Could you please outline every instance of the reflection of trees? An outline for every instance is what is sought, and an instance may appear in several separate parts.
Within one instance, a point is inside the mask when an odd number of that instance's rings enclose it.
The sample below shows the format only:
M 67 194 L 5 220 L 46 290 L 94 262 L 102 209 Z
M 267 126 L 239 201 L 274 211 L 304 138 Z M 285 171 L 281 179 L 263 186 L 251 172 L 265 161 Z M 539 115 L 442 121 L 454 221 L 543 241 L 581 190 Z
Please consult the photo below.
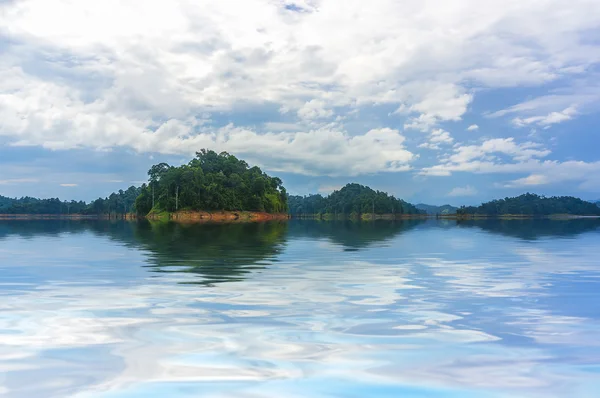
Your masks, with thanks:
M 552 220 L 489 220 L 444 221 L 440 222 L 419 220 L 377 221 L 373 222 L 296 220 L 286 222 L 213 224 L 191 224 L 114 221 L 84 220 L 20 220 L 0 221 L 0 240 L 12 235 L 28 238 L 39 236 L 57 236 L 70 233 L 75 234 L 88 233 L 107 238 L 132 248 L 141 249 L 148 254 L 148 266 L 154 273 L 193 273 L 201 277 L 198 282 L 207 284 L 241 279 L 254 270 L 262 268 L 275 259 L 282 250 L 288 238 L 327 239 L 349 250 L 358 250 L 390 239 L 420 225 L 453 228 L 479 228 L 485 231 L 528 240 L 544 237 L 568 237 L 600 228 L 600 219 Z
M 67 233 L 89 233 L 108 238 L 132 248 L 140 248 L 149 253 L 148 262 L 152 271 L 161 273 L 178 272 L 194 273 L 204 277 L 200 283 L 213 283 L 223 281 L 239 280 L 254 269 L 262 268 L 280 252 L 284 244 L 287 227 L 287 222 L 216 224 L 198 224 L 152 223 L 144 220 L 135 222 L 117 221 L 108 221 L 38 220 L 0 222 L 0 239 L 13 235 L 28 238 L 38 236 L 56 236 Z
M 204 277 L 203 283 L 212 283 L 226 281 L 239 280 L 253 270 L 262 268 L 282 250 L 287 226 L 287 222 L 251 223 L 219 224 L 187 224 L 138 222 L 134 231 L 135 241 L 145 249 L 152 253 L 149 266 L 158 272 L 180 272 L 197 273 Z
M 23 238 L 32 238 L 38 236 L 57 236 L 64 233 L 80 233 L 86 231 L 89 227 L 88 221 L 71 220 L 63 219 L 57 219 L 55 220 L 4 220 L 0 221 L 0 239 L 13 235 L 17 235 Z
M 574 236 L 586 232 L 597 230 L 600 226 L 600 219 L 586 218 L 581 219 L 556 220 L 550 219 L 507 219 L 459 220 L 455 223 L 460 227 L 476 227 L 486 231 L 527 240 L 533 240 L 545 237 L 565 237 Z
M 301 237 L 316 238 L 326 238 L 337 244 L 341 245 L 348 250 L 355 250 L 367 247 L 379 242 L 390 239 L 399 234 L 409 230 L 426 221 L 418 218 L 413 220 L 398 220 L 394 221 L 378 220 L 374 222 L 356 221 L 345 220 L 341 221 L 296 220 L 290 222 L 289 229 L 289 236 L 293 238 Z

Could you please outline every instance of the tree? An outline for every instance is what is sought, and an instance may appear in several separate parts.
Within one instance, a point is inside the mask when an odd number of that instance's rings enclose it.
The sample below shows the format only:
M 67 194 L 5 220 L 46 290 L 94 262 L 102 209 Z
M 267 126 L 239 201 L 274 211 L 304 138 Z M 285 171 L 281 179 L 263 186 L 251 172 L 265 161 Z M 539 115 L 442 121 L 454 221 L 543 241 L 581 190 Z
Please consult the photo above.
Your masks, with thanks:
M 149 183 L 143 187 L 135 202 L 137 211 L 141 214 L 146 214 L 154 208 L 158 211 L 175 211 L 180 209 L 203 210 L 240 210 L 278 212 L 287 212 L 287 194 L 279 178 L 269 176 L 256 166 L 250 168 L 247 163 L 226 152 L 217 153 L 203 148 L 188 164 L 176 167 L 163 163 L 152 166 L 149 171 Z

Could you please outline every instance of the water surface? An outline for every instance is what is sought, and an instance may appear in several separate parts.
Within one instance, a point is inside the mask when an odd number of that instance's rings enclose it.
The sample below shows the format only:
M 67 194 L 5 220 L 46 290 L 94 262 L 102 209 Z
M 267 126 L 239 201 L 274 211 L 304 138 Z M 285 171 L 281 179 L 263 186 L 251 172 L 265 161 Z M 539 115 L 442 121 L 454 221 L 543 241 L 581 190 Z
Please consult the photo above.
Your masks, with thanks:
M 98 398 L 149 397 L 539 397 L 597 397 L 600 390 L 600 226 L 599 220 L 550 221 L 487 220 L 474 222 L 434 221 L 377 222 L 373 223 L 294 221 L 287 223 L 208 225 L 151 224 L 146 222 L 0 221 L 0 397 L 65 397 Z

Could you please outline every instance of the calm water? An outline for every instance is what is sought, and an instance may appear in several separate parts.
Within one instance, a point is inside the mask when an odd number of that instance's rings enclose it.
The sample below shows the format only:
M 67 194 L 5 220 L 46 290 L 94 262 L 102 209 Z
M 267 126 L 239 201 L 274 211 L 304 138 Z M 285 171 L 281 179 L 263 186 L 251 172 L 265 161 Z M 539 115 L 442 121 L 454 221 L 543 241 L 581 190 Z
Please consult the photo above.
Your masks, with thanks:
M 90 398 L 155 397 L 303 397 L 599 397 L 600 385 L 600 220 L 573 221 L 491 221 L 459 224 L 455 222 L 349 223 L 292 222 L 267 224 L 178 226 L 120 222 L 4 221 L 0 225 L 0 397 L 71 397 Z

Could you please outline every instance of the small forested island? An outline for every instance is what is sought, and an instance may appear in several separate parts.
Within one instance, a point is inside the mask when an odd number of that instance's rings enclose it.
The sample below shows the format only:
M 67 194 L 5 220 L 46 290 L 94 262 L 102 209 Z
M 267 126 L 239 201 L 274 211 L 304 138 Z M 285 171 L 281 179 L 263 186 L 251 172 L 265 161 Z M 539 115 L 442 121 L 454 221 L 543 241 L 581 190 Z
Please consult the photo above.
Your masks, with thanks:
M 319 194 L 306 196 L 289 196 L 288 205 L 291 216 L 297 218 L 321 218 L 325 219 L 350 218 L 394 218 L 408 216 L 423 216 L 427 214 L 413 205 L 384 192 L 374 190 L 368 187 L 355 183 L 351 183 L 325 197 Z
M 142 185 L 140 194 L 135 201 L 135 207 L 138 214 L 152 218 L 168 217 L 178 219 L 191 218 L 189 219 L 206 218 L 201 212 L 250 212 L 287 215 L 287 193 L 280 179 L 266 174 L 257 166 L 251 167 L 245 162 L 226 152 L 218 154 L 211 150 L 202 149 L 189 163 L 177 167 L 162 163 L 152 166 L 148 173 L 150 182 Z M 173 212 L 179 212 L 177 216 L 173 217 Z M 234 214 L 238 218 L 241 214 Z
M 153 219 L 185 221 L 211 220 L 216 221 L 258 221 L 274 219 L 305 218 L 326 220 L 351 219 L 389 219 L 435 217 L 464 219 L 468 218 L 503 217 L 527 218 L 561 216 L 600 216 L 600 203 L 587 202 L 571 196 L 547 197 L 528 193 L 517 197 L 494 200 L 477 206 L 464 206 L 457 208 L 449 205 L 435 206 L 422 204 L 414 205 L 383 192 L 355 183 L 350 183 L 326 196 L 316 194 L 305 196 L 288 195 L 280 178 L 270 176 L 256 166 L 251 167 L 244 161 L 226 152 L 217 153 L 203 148 L 188 164 L 177 166 L 161 163 L 152 166 L 148 172 L 149 181 L 140 187 L 133 186 L 87 203 L 83 201 L 62 201 L 57 198 L 39 199 L 31 197 L 11 198 L 0 196 L 0 218 L 51 218 L 55 217 L 84 218 L 128 218 L 143 217 Z
M 521 216 L 538 217 L 558 215 L 595 216 L 600 216 L 600 208 L 597 204 L 585 201 L 578 198 L 567 196 L 559 196 L 548 197 L 527 193 L 517 197 L 494 200 L 489 202 L 484 203 L 477 207 L 471 206 L 463 206 L 458 209 L 456 213 L 458 217 L 479 216 L 487 216 L 491 217 L 504 216 Z

